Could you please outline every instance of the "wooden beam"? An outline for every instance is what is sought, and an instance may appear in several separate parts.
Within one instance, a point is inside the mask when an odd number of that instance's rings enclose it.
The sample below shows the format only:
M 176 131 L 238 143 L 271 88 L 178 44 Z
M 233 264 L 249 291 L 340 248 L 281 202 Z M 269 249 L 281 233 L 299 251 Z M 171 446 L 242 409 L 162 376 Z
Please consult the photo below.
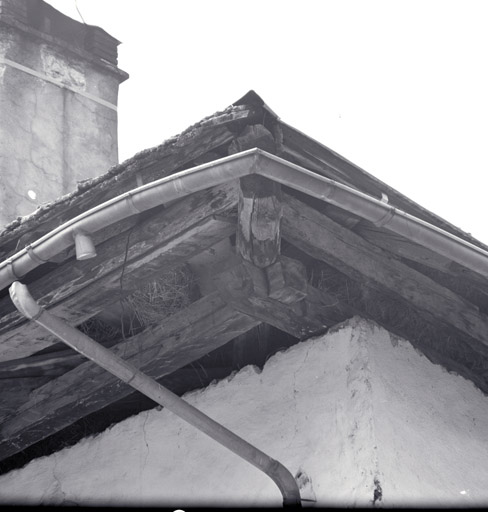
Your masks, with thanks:
M 0 388 L 3 392 L 5 382 L 15 379 L 27 378 L 44 377 L 52 378 L 54 376 L 58 376 L 83 361 L 83 357 L 68 347 L 67 349 L 51 353 L 35 355 L 29 357 L 6 361 L 0 363 Z
M 8 416 L 16 413 L 20 404 L 28 400 L 31 392 L 35 389 L 45 384 L 51 380 L 51 376 L 38 376 L 34 377 L 25 377 L 5 379 L 0 379 L 0 387 L 1 391 L 0 398 L 0 404 L 1 416 Z
M 321 289 L 325 288 L 329 294 L 341 303 L 345 303 L 355 314 L 375 321 L 391 332 L 409 341 L 414 347 L 422 352 L 432 361 L 473 381 L 485 394 L 488 389 L 488 357 L 483 357 L 466 335 L 458 331 L 448 324 L 438 321 L 426 312 L 415 307 L 403 298 L 388 293 L 366 282 L 355 281 L 348 276 L 322 261 L 314 260 L 309 263 L 314 271 L 313 283 Z
M 281 202 L 281 185 L 266 178 L 256 175 L 250 175 L 240 179 L 238 210 L 238 221 L 236 245 L 237 252 L 245 260 L 260 268 L 266 267 L 276 262 L 280 253 L 282 207 Z
M 283 200 L 283 236 L 291 243 L 295 245 L 314 258 L 324 261 L 359 282 L 368 283 L 390 295 L 397 297 L 440 322 L 449 325 L 464 335 L 476 345 L 479 351 L 488 354 L 488 317 L 480 313 L 476 307 L 429 278 L 392 257 L 381 249 L 369 243 L 359 236 L 337 224 L 327 217 L 291 196 L 285 194 Z
M 313 288 L 308 283 L 300 284 L 300 288 L 306 292 L 306 298 L 300 296 L 295 303 L 285 303 L 271 297 L 264 291 L 268 288 L 265 271 L 245 262 L 235 262 L 229 262 L 229 267 L 216 274 L 214 278 L 214 282 L 227 302 L 239 311 L 301 339 L 323 332 L 326 328 L 351 316 L 351 311 L 326 293 Z M 290 270 L 300 263 L 285 257 L 281 258 L 287 262 L 283 267 L 287 282 L 292 282 L 296 275 L 290 275 Z
M 144 221 L 134 230 L 120 234 L 97 247 L 98 256 L 94 259 L 67 262 L 59 268 L 44 276 L 29 285 L 32 294 L 40 304 L 48 306 L 51 312 L 77 325 L 134 291 L 142 284 L 160 273 L 162 269 L 168 270 L 173 266 L 178 265 L 235 232 L 235 224 L 218 219 L 215 215 L 233 208 L 237 202 L 236 182 L 199 192 L 177 202 Z M 0 361 L 27 356 L 53 343 L 54 338 L 47 334 L 34 323 L 29 323 L 16 311 L 8 296 L 0 301 Z
M 86 358 L 60 342 L 61 349 L 44 352 L 23 358 L 0 362 L 0 406 L 1 416 L 17 410 L 20 404 L 27 401 L 31 392 L 74 368 L 86 361 Z M 105 339 L 95 336 L 94 338 L 107 348 L 117 343 L 117 338 Z M 122 331 L 115 334 L 122 338 Z M 119 327 L 121 321 L 119 317 L 118 322 Z
M 364 223 L 353 229 L 356 233 L 369 242 L 398 256 L 446 273 L 454 275 L 459 275 L 460 273 L 457 267 L 453 265 L 453 261 L 418 244 L 409 240 L 402 236 L 382 228 L 379 228 L 369 223 Z M 479 282 L 482 281 L 486 286 L 486 281 L 478 274 L 466 268 L 462 276 L 467 277 Z
M 247 149 L 258 148 L 274 154 L 276 151 L 276 144 L 273 136 L 271 132 L 261 124 L 247 125 L 242 132 L 230 143 L 228 150 L 229 155 L 247 150 Z
M 430 277 L 455 293 L 463 297 L 477 306 L 486 314 L 488 313 L 488 281 L 479 274 L 447 258 L 417 244 L 397 234 L 384 229 L 375 227 L 369 223 L 362 223 L 353 230 L 369 242 L 401 258 L 406 264 Z
M 119 344 L 111 350 L 132 363 L 150 376 L 157 379 L 169 374 L 199 358 L 259 324 L 259 321 L 234 310 L 225 303 L 217 292 L 193 303 L 186 309 L 170 317 L 162 324 L 151 328 Z M 35 390 L 27 402 L 20 404 L 15 414 L 1 418 L 0 460 L 20 451 L 69 425 L 79 419 L 133 392 L 132 388 L 93 363 L 88 361 Z
M 275 299 L 286 304 L 292 304 L 301 300 L 307 296 L 307 275 L 305 265 L 297 260 L 285 257 L 282 257 L 271 265 L 265 268 L 265 272 L 268 284 L 268 294 L 270 298 Z

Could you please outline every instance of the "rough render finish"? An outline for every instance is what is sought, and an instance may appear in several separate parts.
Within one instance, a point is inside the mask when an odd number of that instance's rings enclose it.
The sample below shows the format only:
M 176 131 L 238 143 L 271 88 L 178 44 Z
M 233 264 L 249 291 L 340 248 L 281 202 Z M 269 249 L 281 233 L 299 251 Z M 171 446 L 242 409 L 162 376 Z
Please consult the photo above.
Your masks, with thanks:
M 77 182 L 100 175 L 118 162 L 117 133 L 117 112 L 68 89 L 48 82 L 0 62 L 0 170 L 3 180 L 0 192 L 0 222 L 3 226 L 15 218 L 31 213 L 38 205 L 56 198 L 76 189 Z M 88 93 L 116 105 L 120 77 L 94 65 L 79 56 L 32 37 L 11 27 L 0 25 L 0 59 L 7 59 L 27 67 L 60 82 L 68 87 Z
M 248 366 L 228 378 L 184 395 L 186 400 L 285 465 L 298 478 L 302 498 L 317 500 L 303 505 L 326 507 L 479 507 L 488 504 L 486 459 L 488 455 L 488 399 L 472 383 L 433 364 L 406 340 L 396 337 L 372 322 L 356 317 L 332 329 L 325 336 L 309 339 L 269 358 L 261 372 L 255 367 Z M 282 497 L 273 482 L 253 467 L 166 410 L 157 408 L 126 419 L 94 437 L 86 438 L 74 446 L 35 460 L 23 468 L 0 476 L 0 504 L 112 506 L 280 506 Z

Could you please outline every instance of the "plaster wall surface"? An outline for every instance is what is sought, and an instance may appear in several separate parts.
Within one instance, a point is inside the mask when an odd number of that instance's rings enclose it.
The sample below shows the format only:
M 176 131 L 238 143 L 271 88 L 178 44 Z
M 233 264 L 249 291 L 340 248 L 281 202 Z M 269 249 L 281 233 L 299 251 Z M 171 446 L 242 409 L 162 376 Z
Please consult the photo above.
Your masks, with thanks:
M 0 197 L 0 225 L 5 225 L 17 217 L 29 214 L 40 204 L 50 201 L 76 189 L 77 182 L 100 175 L 118 162 L 116 105 L 120 76 L 69 50 L 66 46 L 58 45 L 54 37 L 40 38 L 36 31 L 22 30 L 8 23 L 0 23 L 0 174 L 1 178 Z M 111 108 L 88 97 L 82 93 L 101 99 L 115 107 Z
M 371 322 L 354 318 L 321 337 L 302 342 L 268 359 L 262 371 L 249 365 L 233 376 L 186 395 L 185 399 L 285 465 L 297 479 L 306 506 L 488 506 L 488 399 L 472 383 L 433 364 L 407 341 L 397 338 Z M 164 409 L 154 409 L 139 414 L 115 425 L 95 437 L 86 438 L 74 446 L 35 460 L 23 468 L 0 476 L 0 504 L 165 506 L 179 508 L 192 505 L 281 506 L 281 495 L 272 481 L 255 468 Z

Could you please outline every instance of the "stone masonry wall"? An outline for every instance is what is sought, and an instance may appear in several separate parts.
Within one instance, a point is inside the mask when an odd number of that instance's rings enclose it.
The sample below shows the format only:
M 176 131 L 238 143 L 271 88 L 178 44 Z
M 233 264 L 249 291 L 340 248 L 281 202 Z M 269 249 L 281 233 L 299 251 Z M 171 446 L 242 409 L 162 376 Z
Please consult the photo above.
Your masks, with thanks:
M 117 131 L 117 113 L 116 108 L 119 83 L 128 76 L 113 65 L 88 51 L 75 47 L 80 38 L 78 23 L 61 15 L 54 27 L 49 16 L 40 20 L 34 17 L 37 28 L 6 15 L 4 8 L 0 15 L 0 225 L 5 225 L 17 217 L 29 214 L 39 205 L 76 189 L 77 182 L 100 175 L 118 162 Z M 59 33 L 63 23 L 76 24 L 72 44 L 68 41 L 51 35 L 55 28 Z M 107 38 L 104 42 L 110 49 L 110 43 L 115 49 L 118 42 L 96 27 L 87 27 L 85 40 L 93 46 L 93 33 L 99 33 Z M 49 7 L 48 14 L 59 13 L 43 2 L 37 3 Z M 35 16 L 45 16 L 38 12 Z

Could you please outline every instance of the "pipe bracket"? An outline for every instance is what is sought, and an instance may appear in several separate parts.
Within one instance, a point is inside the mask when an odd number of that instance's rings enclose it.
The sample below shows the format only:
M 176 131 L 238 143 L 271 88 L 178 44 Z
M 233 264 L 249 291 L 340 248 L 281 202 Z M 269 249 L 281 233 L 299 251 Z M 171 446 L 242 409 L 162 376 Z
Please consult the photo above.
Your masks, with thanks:
M 24 247 L 28 255 L 31 259 L 31 260 L 39 265 L 41 265 L 47 262 L 47 260 L 44 260 L 34 253 L 33 248 L 31 244 L 28 245 Z
M 396 211 L 395 208 L 390 208 L 385 214 L 385 215 L 378 220 L 377 221 L 373 221 L 373 224 L 378 227 L 382 227 L 389 223 L 395 215 Z
M 6 265 L 5 267 L 10 279 L 13 281 L 17 281 L 21 278 L 14 272 L 13 262 L 11 258 L 10 258 L 5 261 Z
M 46 310 L 42 307 L 39 307 L 39 309 L 37 313 L 30 318 L 30 320 L 35 321 L 41 317 L 41 316 L 45 311 Z
M 134 214 L 138 214 L 142 213 L 142 210 L 141 210 L 135 205 L 134 200 L 134 195 L 135 195 L 132 191 L 128 191 L 126 195 L 127 203 L 129 208 Z
M 329 188 L 329 192 L 326 194 L 324 196 L 327 201 L 331 201 L 334 196 L 335 196 L 337 191 L 337 187 L 336 187 L 328 185 L 326 186 Z

